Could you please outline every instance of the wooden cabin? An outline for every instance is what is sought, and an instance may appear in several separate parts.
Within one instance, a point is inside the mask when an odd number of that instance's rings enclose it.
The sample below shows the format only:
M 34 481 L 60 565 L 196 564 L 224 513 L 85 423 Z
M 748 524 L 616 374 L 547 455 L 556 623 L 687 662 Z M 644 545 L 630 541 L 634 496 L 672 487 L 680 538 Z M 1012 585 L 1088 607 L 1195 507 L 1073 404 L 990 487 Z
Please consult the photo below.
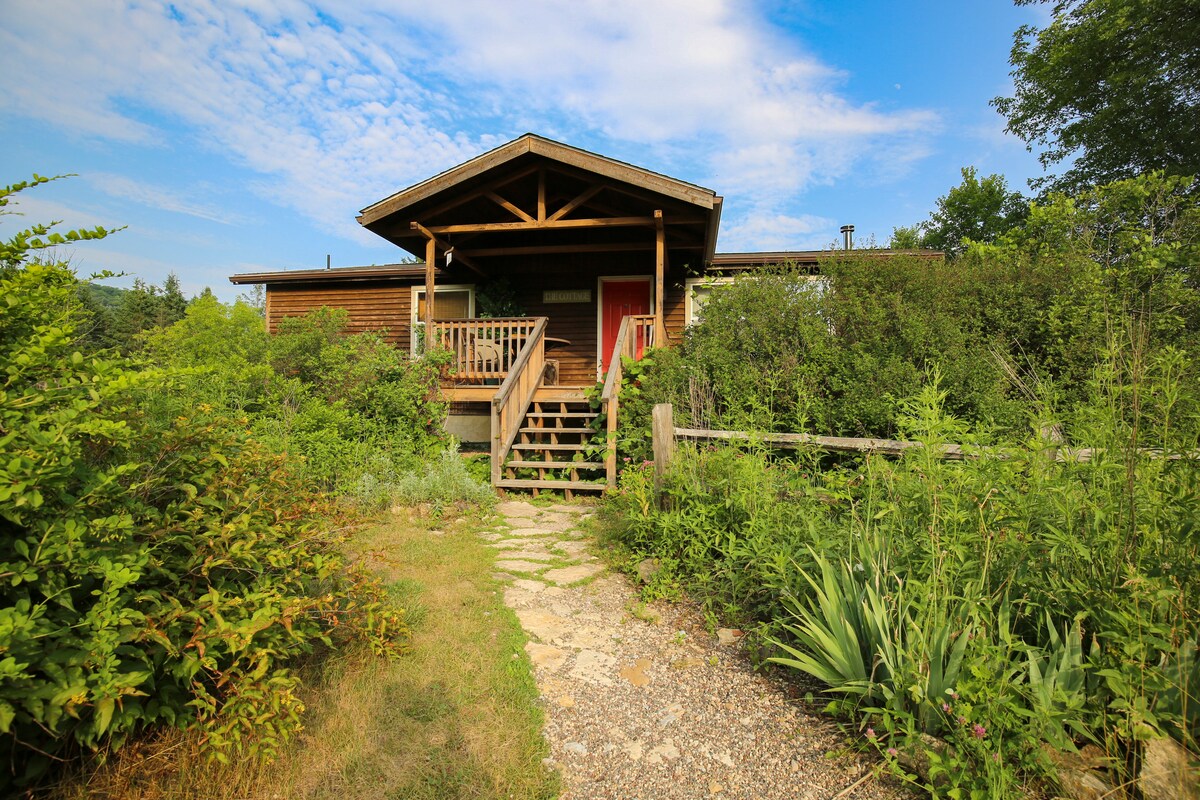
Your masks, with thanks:
M 433 345 L 453 354 L 441 387 L 451 405 L 446 428 L 464 441 L 491 443 L 493 482 L 497 487 L 597 491 L 614 483 L 615 447 L 593 445 L 595 411 L 588 407 L 584 392 L 603 378 L 602 407 L 610 434 L 618 425 L 622 354 L 636 358 L 648 347 L 670 344 L 695 316 L 700 298 L 718 275 L 763 264 L 790 261 L 815 264 L 818 252 L 714 254 L 723 198 L 711 190 L 531 134 L 526 135 L 365 208 L 357 219 L 365 228 L 399 246 L 417 263 L 234 275 L 233 284 L 265 284 L 267 326 L 273 332 L 282 318 L 329 306 L 348 310 L 351 330 L 382 330 L 390 341 L 415 354 Z M 511 316 L 494 316 L 495 296 L 504 295 Z

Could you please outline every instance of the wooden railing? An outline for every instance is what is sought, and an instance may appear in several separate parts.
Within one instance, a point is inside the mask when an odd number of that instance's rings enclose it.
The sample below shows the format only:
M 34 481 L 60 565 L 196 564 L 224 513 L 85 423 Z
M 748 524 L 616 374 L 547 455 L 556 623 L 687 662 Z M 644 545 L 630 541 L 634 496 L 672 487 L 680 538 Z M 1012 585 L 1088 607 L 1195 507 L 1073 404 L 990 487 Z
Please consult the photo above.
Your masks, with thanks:
M 502 379 L 510 374 L 524 346 L 541 318 L 493 318 L 489 319 L 464 319 L 436 320 L 432 323 L 434 330 L 430 340 L 443 350 L 451 352 L 454 357 L 449 369 L 452 379 L 458 384 L 478 384 L 489 380 Z
M 492 438 L 491 457 L 492 483 L 498 485 L 501 475 L 501 469 L 519 433 L 520 427 L 534 395 L 541 384 L 546 365 L 544 346 L 544 337 L 548 320 L 544 317 L 530 319 L 532 327 L 523 338 L 523 342 L 512 361 L 506 376 L 492 401 L 491 418 L 491 434 Z
M 619 408 L 619 395 L 623 377 L 623 357 L 639 360 L 647 348 L 654 346 L 655 315 L 634 315 L 624 317 L 613 348 L 601 395 L 601 403 L 607 422 L 607 447 L 605 461 L 607 482 L 610 488 L 615 487 L 617 450 L 616 445 Z

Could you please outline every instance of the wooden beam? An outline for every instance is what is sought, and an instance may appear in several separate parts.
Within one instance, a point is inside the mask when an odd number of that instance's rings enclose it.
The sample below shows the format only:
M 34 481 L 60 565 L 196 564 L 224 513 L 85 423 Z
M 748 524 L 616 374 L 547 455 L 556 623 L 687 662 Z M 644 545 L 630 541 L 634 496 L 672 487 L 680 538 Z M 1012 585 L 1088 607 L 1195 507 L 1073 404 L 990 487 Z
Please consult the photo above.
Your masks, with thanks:
M 436 240 L 430 235 L 426 242 L 425 277 L 425 312 L 424 319 L 425 325 L 426 345 L 428 349 L 430 336 L 434 333 L 432 324 L 435 294 L 435 266 L 437 246 Z
M 526 222 L 535 222 L 534 218 L 518 207 L 493 191 L 485 191 L 484 196 L 491 200 L 510 212 L 519 219 Z
M 545 169 L 538 169 L 538 176 L 537 216 L 538 222 L 544 222 L 546 219 L 546 174 Z
M 655 245 L 650 240 L 641 242 L 592 244 L 537 245 L 472 249 L 470 253 L 473 257 L 512 256 L 546 254 L 596 253 L 603 252 L 642 252 L 652 250 Z M 700 249 L 700 245 L 696 245 L 691 249 Z
M 561 219 L 584 203 L 592 198 L 606 187 L 603 185 L 597 185 L 591 187 L 577 196 L 573 199 L 565 204 L 557 211 L 546 220 L 548 221 L 556 221 Z
M 430 219 L 472 200 L 480 198 L 488 191 L 496 191 L 513 182 L 534 173 L 538 168 L 534 166 L 506 175 L 496 180 L 488 182 L 481 187 L 468 193 L 451 199 L 430 209 L 421 212 L 421 216 L 426 219 Z
M 655 226 L 655 322 L 655 345 L 664 346 L 666 342 L 664 316 L 665 260 L 666 256 L 665 241 L 665 231 L 662 210 L 654 210 Z
M 655 225 L 655 219 L 651 217 L 609 217 L 569 220 L 499 223 L 484 223 L 431 226 L 427 229 L 434 234 L 474 233 L 504 231 L 522 231 L 591 228 L 650 226 Z
M 485 278 L 489 277 L 487 273 L 473 261 L 469 255 L 460 252 L 450 243 L 438 237 L 426 227 L 415 221 L 410 223 L 411 229 L 418 231 L 424 235 L 428 241 L 434 242 L 445 251 L 455 250 L 453 258 L 459 261 L 481 277 Z

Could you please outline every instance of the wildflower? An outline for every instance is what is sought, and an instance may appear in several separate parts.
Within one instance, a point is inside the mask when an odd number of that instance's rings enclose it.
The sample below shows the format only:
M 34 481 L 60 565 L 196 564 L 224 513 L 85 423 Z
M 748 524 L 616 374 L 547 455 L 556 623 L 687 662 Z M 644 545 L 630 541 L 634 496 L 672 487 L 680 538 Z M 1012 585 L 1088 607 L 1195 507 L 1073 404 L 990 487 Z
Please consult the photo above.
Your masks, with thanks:
M 949 703 L 943 702 L 941 707 L 942 707 L 943 712 L 949 714 L 951 711 L 951 707 Z
M 873 728 L 868 727 L 866 731 L 866 739 L 873 741 L 877 738 L 877 735 Z
M 888 747 L 886 750 L 887 755 L 892 758 L 896 758 L 898 755 L 898 750 L 894 747 Z
M 960 715 L 957 717 L 957 721 L 959 725 L 965 725 L 967 721 L 967 720 L 964 716 Z
M 993 762 L 998 763 L 1000 762 L 1000 756 L 999 752 L 996 752 L 992 754 L 992 758 Z
M 986 737 L 987 732 L 985 727 L 978 723 L 975 723 L 972 728 L 972 735 L 978 739 L 982 739 Z
M 950 696 L 952 699 L 957 701 L 959 698 L 959 694 L 955 691 L 952 690 L 950 693 Z

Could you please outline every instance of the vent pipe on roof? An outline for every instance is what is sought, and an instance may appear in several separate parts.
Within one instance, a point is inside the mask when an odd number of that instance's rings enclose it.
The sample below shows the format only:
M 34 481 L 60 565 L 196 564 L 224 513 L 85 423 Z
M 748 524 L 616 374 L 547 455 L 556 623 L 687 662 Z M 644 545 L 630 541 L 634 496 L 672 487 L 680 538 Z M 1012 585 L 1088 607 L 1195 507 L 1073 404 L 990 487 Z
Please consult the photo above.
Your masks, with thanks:
M 839 229 L 843 236 L 843 243 L 845 251 L 853 249 L 853 234 L 855 229 L 855 225 L 844 225 Z
M 331 258 L 330 254 L 327 254 L 327 261 L 326 268 L 327 270 L 331 268 Z

